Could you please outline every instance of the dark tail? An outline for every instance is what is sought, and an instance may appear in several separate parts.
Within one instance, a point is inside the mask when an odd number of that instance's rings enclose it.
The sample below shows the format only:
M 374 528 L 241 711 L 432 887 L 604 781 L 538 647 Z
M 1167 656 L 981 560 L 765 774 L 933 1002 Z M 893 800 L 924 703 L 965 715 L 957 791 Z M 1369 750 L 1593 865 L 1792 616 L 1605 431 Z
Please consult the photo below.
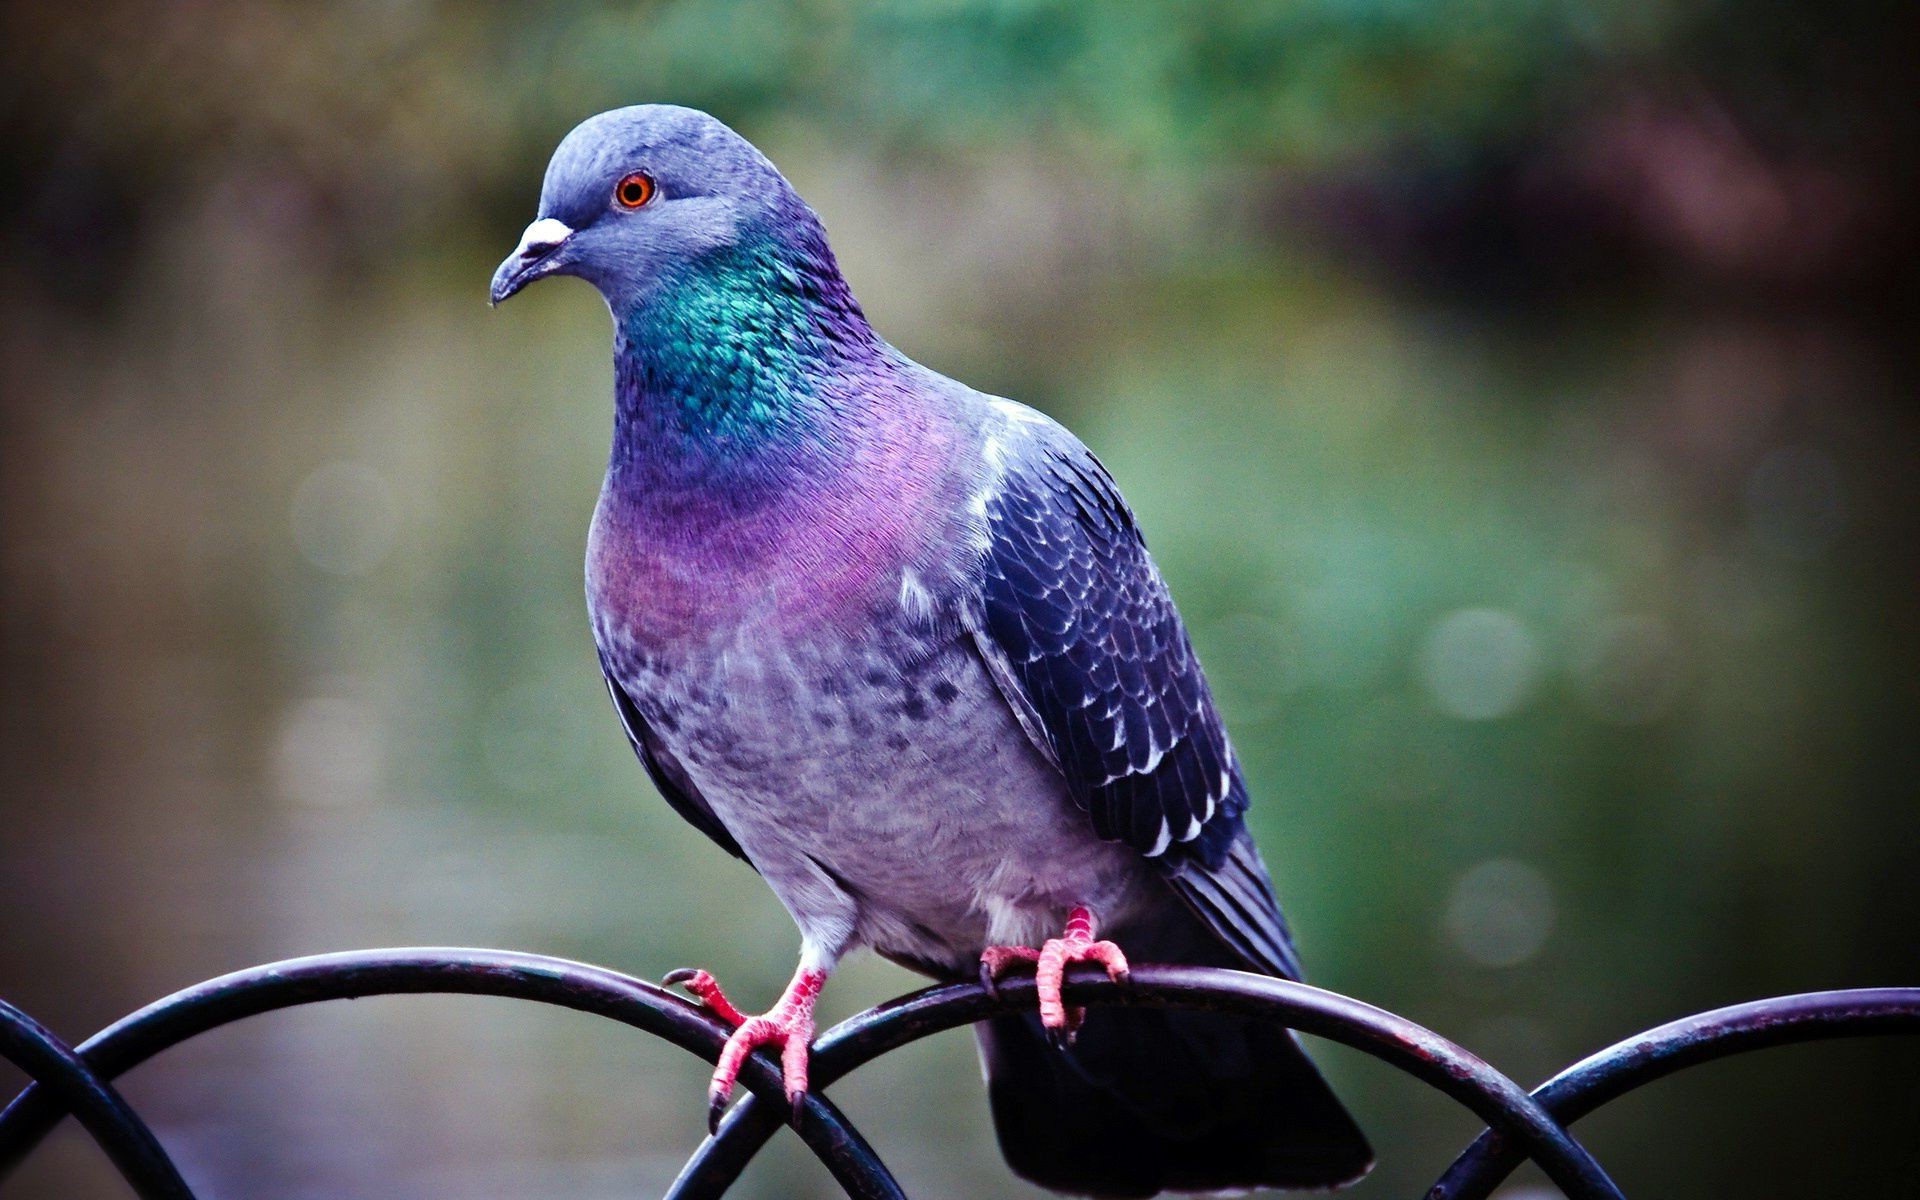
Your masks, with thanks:
M 1372 1153 L 1366 1140 L 1288 1030 L 1219 1014 L 1105 1009 L 1091 1013 L 1076 1043 L 1064 1052 L 1047 1045 L 1037 1015 L 997 1018 L 978 1027 L 995 1125 L 1004 1154 L 1016 1173 L 1050 1190 L 1105 1197 L 1146 1197 L 1162 1191 L 1205 1192 L 1257 1188 L 1331 1188 L 1357 1180 L 1371 1167 Z
M 1146 1197 L 1162 1191 L 1211 1192 L 1265 1188 L 1329 1189 L 1356 1181 L 1373 1165 L 1370 1145 L 1288 1029 L 1217 1013 L 1104 1008 L 1091 1011 L 1073 1046 L 1063 1051 L 1048 1045 L 1036 1014 L 997 1018 L 977 1027 L 994 1120 L 1004 1155 L 1016 1173 L 1052 1191 L 1107 1197 Z M 1196 955 L 1182 930 L 1189 953 L 1136 959 L 1234 965 L 1205 950 Z M 1114 939 L 1133 951 L 1118 931 Z

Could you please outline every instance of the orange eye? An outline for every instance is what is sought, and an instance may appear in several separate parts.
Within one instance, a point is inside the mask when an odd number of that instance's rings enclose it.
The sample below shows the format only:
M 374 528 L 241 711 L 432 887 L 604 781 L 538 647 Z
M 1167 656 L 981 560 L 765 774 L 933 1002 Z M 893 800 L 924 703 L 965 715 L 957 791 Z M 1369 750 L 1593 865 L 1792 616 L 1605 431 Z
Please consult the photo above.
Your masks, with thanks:
M 615 194 L 616 203 L 627 209 L 636 209 L 648 203 L 656 193 L 655 183 L 647 174 L 636 172 L 626 176 L 616 185 Z

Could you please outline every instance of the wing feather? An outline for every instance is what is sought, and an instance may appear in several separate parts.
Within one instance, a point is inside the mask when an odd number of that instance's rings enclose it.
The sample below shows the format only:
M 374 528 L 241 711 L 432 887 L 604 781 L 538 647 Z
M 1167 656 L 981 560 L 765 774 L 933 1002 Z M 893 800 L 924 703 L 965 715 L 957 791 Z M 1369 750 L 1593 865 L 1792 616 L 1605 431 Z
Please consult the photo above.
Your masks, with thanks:
M 1177 893 L 1249 964 L 1278 975 L 1298 976 L 1298 958 L 1243 820 L 1248 795 L 1217 710 L 1170 594 L 1113 479 L 1092 454 L 1052 421 L 1023 415 L 1000 447 L 1000 474 L 984 491 L 986 546 L 974 640 L 996 683 L 1028 735 L 1060 770 L 1076 803 L 1087 811 L 1097 837 L 1126 843 L 1158 864 Z

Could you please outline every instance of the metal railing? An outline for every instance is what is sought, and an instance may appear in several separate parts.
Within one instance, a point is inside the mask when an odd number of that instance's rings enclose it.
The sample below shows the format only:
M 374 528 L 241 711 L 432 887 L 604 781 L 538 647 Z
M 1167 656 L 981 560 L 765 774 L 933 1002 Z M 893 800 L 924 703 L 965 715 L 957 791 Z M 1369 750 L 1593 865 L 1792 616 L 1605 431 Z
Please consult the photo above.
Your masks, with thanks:
M 1094 967 L 1068 974 L 1071 1003 L 1222 1011 L 1266 1020 L 1360 1049 L 1447 1095 L 1476 1114 L 1488 1127 L 1429 1190 L 1427 1200 L 1482 1200 L 1523 1161 L 1531 1158 L 1572 1200 L 1621 1200 L 1620 1190 L 1565 1126 L 1644 1084 L 1700 1063 L 1764 1047 L 1831 1038 L 1920 1032 L 1920 988 L 1861 989 L 1786 996 L 1702 1013 L 1638 1034 L 1573 1065 L 1531 1093 L 1458 1045 L 1406 1019 L 1354 999 L 1303 984 L 1233 971 L 1146 965 L 1118 985 Z M 115 1089 L 111 1081 L 168 1048 L 214 1028 L 257 1014 L 327 1000 L 409 993 L 488 995 L 560 1006 L 620 1021 L 713 1062 L 731 1029 L 698 1004 L 661 986 L 594 966 L 536 955 L 490 950 L 429 948 L 362 951 L 307 957 L 243 970 L 195 985 L 128 1015 L 74 1048 L 21 1010 L 0 1000 L 0 1053 L 33 1079 L 0 1115 L 0 1182 L 66 1114 L 80 1121 L 143 1200 L 192 1200 L 193 1192 L 147 1125 Z M 1009 978 L 992 994 L 976 983 L 936 986 L 872 1008 L 828 1030 L 816 1043 L 811 1074 L 815 1089 L 793 1115 L 781 1094 L 780 1072 L 771 1057 L 756 1053 L 741 1074 L 747 1094 L 687 1162 L 669 1193 L 670 1200 L 702 1200 L 724 1194 L 771 1135 L 788 1122 L 850 1197 L 904 1199 L 904 1193 L 873 1149 L 824 1093 L 835 1081 L 879 1056 L 934 1033 L 1036 1005 L 1032 979 Z

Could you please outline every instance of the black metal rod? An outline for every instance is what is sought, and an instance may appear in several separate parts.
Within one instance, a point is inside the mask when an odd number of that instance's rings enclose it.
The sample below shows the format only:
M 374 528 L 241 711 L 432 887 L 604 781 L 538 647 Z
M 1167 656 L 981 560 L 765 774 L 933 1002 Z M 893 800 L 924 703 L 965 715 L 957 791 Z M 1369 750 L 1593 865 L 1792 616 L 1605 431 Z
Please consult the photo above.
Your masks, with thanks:
M 1617 1043 L 1569 1067 L 1533 1093 L 1545 1109 L 1564 1124 L 1570 1124 L 1607 1103 L 1643 1085 L 1698 1064 L 1767 1047 L 1835 1038 L 1920 1032 L 1920 988 L 1883 988 L 1807 993 L 1745 1003 L 1682 1018 Z M 1464 1151 L 1428 1193 L 1428 1200 L 1484 1200 L 1525 1158 L 1499 1131 L 1489 1129 Z
M 25 1012 L 0 999 L 0 1056 L 14 1063 L 81 1123 L 143 1200 L 194 1200 L 190 1189 L 152 1132 L 111 1085 L 100 1078 L 70 1046 Z
M 1213 1010 L 1266 1020 L 1353 1046 L 1420 1079 L 1474 1111 L 1490 1126 L 1431 1189 L 1428 1200 L 1480 1200 L 1530 1156 L 1574 1200 L 1619 1200 L 1620 1192 L 1564 1126 L 1640 1086 L 1690 1066 L 1762 1047 L 1831 1038 L 1920 1031 L 1920 988 L 1864 989 L 1780 997 L 1697 1014 L 1627 1039 L 1564 1070 L 1530 1096 L 1484 1061 L 1412 1022 L 1347 997 L 1270 977 L 1202 968 L 1142 966 L 1124 986 L 1087 967 L 1069 974 L 1068 993 L 1074 1003 Z M 75 1050 L 23 1012 L 0 1000 L 0 1052 L 35 1079 L 0 1115 L 0 1179 L 68 1112 L 78 1117 L 144 1199 L 192 1200 L 191 1192 L 151 1132 L 107 1081 L 182 1040 L 246 1016 L 315 1001 L 400 993 L 495 995 L 552 1004 L 615 1019 L 713 1061 L 729 1030 L 699 1005 L 653 984 L 589 965 L 513 952 L 430 948 L 323 955 L 252 968 L 190 987 L 118 1021 Z M 812 1072 L 816 1090 L 801 1107 L 798 1132 L 848 1194 L 866 1200 L 904 1200 L 903 1193 L 864 1139 L 819 1090 L 882 1054 L 926 1036 L 1038 1003 L 1032 979 L 1005 980 L 996 997 L 974 982 L 930 988 L 871 1009 L 829 1030 L 816 1045 Z M 670 1194 L 676 1200 L 710 1200 L 726 1190 L 785 1119 L 779 1072 L 770 1055 L 755 1054 L 741 1075 L 749 1093 L 689 1161 Z
M 240 971 L 184 989 L 118 1021 L 81 1045 L 76 1055 L 102 1079 L 111 1079 L 183 1040 L 244 1017 L 317 1001 L 403 993 L 443 993 L 499 996 L 550 1004 L 607 1017 L 661 1038 L 713 1062 L 730 1030 L 694 1002 L 650 983 L 593 966 L 545 956 L 463 948 L 412 948 L 339 953 L 290 960 Z M 825 1098 L 811 1094 L 802 1106 L 797 1131 L 848 1194 L 867 1200 L 905 1200 L 904 1194 L 864 1139 Z M 23 1090 L 0 1116 L 0 1179 L 68 1112 L 82 1112 L 66 1097 L 36 1083 Z M 751 1056 L 740 1077 L 749 1090 L 784 1102 L 780 1070 L 764 1051 Z
M 1267 1020 L 1360 1049 L 1440 1090 L 1507 1135 L 1573 1200 L 1621 1200 L 1619 1191 L 1592 1157 L 1516 1083 L 1457 1045 L 1412 1022 L 1359 1001 L 1307 985 L 1243 972 L 1193 967 L 1138 966 L 1128 984 L 1114 984 L 1099 969 L 1081 968 L 1068 975 L 1067 993 L 1071 1003 L 1211 1010 Z M 873 1008 L 834 1027 L 818 1041 L 811 1074 L 822 1088 L 871 1060 L 917 1039 L 1003 1013 L 1030 1010 L 1038 1001 L 1031 978 L 1004 980 L 996 998 L 976 983 L 935 987 Z M 744 1101 L 696 1152 L 669 1193 L 670 1200 L 709 1200 L 722 1194 L 777 1126 L 759 1099 Z

